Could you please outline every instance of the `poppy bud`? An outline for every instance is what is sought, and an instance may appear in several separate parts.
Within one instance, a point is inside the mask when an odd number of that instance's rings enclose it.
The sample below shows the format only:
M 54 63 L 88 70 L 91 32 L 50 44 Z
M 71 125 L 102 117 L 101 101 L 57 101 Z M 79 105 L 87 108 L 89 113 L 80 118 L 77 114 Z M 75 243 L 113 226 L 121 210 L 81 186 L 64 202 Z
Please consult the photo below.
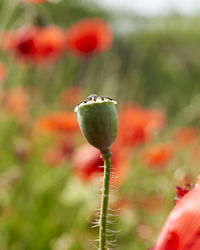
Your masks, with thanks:
M 94 146 L 101 150 L 101 152 L 106 150 L 110 148 L 116 137 L 117 133 L 117 113 L 115 105 L 117 103 L 113 99 L 108 97 L 104 97 L 92 94 L 88 97 L 82 102 L 75 107 L 75 112 L 77 112 L 79 125 L 83 134 L 86 138 L 89 143 Z

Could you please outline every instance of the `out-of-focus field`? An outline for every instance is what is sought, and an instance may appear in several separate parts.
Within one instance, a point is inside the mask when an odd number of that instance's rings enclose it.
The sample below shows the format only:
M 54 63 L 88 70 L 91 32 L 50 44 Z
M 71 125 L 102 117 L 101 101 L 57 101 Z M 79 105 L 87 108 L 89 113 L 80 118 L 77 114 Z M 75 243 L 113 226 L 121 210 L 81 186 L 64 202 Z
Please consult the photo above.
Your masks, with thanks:
M 112 148 L 113 154 L 113 190 L 110 205 L 112 215 L 110 229 L 115 231 L 110 238 L 118 242 L 112 249 L 129 250 L 143 250 L 153 246 L 167 216 L 174 205 L 175 187 L 194 183 L 200 171 L 200 144 L 199 139 L 200 107 L 200 31 L 198 27 L 200 16 L 185 17 L 174 14 L 168 17 L 147 19 L 129 14 L 109 12 L 97 6 L 91 1 L 57 1 L 36 3 L 26 0 L 0 0 L 0 193 L 0 250 L 86 250 L 93 249 L 98 237 L 98 228 L 92 226 L 97 217 L 100 202 L 99 189 L 101 185 L 102 168 L 98 168 L 102 163 L 97 150 L 87 144 L 79 129 L 74 108 L 78 102 L 93 93 L 112 97 L 118 101 L 119 130 L 118 137 Z M 98 39 L 88 45 L 92 35 L 76 43 L 69 36 L 77 36 L 69 28 L 77 22 L 89 18 L 99 19 L 107 26 L 95 24 Z M 78 29 L 78 36 L 84 33 L 90 26 Z M 82 43 L 86 46 L 79 54 Z M 99 47 L 90 54 L 97 44 Z

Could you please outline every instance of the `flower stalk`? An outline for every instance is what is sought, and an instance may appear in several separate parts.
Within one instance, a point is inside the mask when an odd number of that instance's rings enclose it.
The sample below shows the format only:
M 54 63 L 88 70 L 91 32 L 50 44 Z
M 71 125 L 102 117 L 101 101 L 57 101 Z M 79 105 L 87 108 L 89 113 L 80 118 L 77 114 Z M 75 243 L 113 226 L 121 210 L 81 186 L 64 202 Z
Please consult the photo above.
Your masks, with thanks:
M 107 151 L 102 152 L 101 157 L 104 161 L 104 176 L 103 181 L 102 198 L 101 203 L 100 218 L 99 237 L 99 248 L 100 250 L 104 250 L 107 249 L 106 244 L 107 223 L 107 213 L 108 209 L 109 193 L 110 182 L 111 166 L 111 156 L 112 154 L 109 148 Z
M 83 134 L 89 143 L 101 151 L 101 157 L 104 162 L 104 173 L 103 184 L 101 205 L 99 227 L 99 250 L 107 250 L 107 240 L 106 236 L 107 232 L 107 216 L 109 197 L 110 182 L 111 168 L 111 158 L 112 154 L 110 150 L 110 147 L 113 143 L 117 135 L 117 114 L 115 105 L 116 103 L 112 98 L 99 96 L 93 94 L 88 97 L 82 102 L 76 106 L 75 110 L 77 113 L 79 125 Z

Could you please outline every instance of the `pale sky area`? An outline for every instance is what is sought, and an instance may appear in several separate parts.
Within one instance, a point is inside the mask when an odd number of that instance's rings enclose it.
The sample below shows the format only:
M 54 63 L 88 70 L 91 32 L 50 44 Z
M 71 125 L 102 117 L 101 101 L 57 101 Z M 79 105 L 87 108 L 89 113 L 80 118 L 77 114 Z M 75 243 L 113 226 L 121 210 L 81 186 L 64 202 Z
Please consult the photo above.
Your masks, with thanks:
M 132 10 L 139 14 L 151 16 L 157 15 L 161 15 L 169 13 L 171 11 L 175 11 L 179 12 L 183 14 L 188 14 L 190 15 L 200 10 L 200 0 L 96 0 L 98 3 L 106 7 L 110 7 L 116 9 L 116 8 L 120 10 Z

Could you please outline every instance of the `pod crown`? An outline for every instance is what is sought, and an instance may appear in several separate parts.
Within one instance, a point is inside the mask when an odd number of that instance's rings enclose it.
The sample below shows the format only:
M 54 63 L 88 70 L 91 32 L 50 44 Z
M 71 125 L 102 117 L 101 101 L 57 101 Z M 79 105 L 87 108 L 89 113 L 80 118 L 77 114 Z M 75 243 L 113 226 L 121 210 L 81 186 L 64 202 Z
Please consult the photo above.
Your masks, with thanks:
M 117 104 L 117 102 L 112 98 L 98 95 L 94 94 L 92 94 L 86 98 L 75 107 L 74 111 L 76 112 L 78 111 L 78 107 L 82 106 L 86 104 L 98 103 L 107 102 L 114 102 L 112 103 Z

